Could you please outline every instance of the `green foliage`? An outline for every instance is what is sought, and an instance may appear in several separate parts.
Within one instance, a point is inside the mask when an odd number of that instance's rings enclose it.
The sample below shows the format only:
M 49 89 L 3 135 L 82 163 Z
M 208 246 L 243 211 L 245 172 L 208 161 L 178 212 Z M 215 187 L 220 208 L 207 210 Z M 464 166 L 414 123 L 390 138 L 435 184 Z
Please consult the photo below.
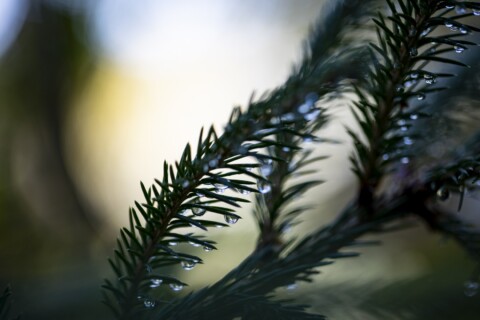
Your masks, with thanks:
M 461 221 L 429 206 L 429 202 L 445 190 L 463 195 L 466 188 L 475 188 L 480 170 L 478 157 L 460 158 L 457 162 L 432 169 L 422 181 L 407 181 L 396 190 L 393 197 L 382 189 L 382 183 L 416 160 L 411 145 L 422 138 L 411 130 L 418 120 L 430 116 L 413 102 L 447 89 L 436 85 L 437 79 L 452 77 L 450 73 L 439 72 L 441 64 L 468 68 L 465 63 L 451 57 L 450 52 L 461 53 L 476 43 L 462 38 L 480 29 L 464 21 L 480 8 L 478 3 L 431 0 L 387 0 L 389 14 L 379 11 L 372 19 L 376 27 L 377 40 L 366 47 L 352 35 L 376 7 L 377 1 L 337 1 L 328 12 L 318 20 L 308 39 L 303 60 L 294 69 L 284 85 L 258 99 L 252 98 L 246 110 L 235 107 L 222 135 L 212 127 L 205 134 L 201 132 L 195 152 L 187 145 L 179 161 L 172 165 L 165 163 L 163 178 L 147 189 L 142 183 L 145 200 L 130 210 L 130 226 L 122 229 L 114 258 L 109 260 L 117 279 L 104 282 L 105 302 L 119 319 L 204 319 L 208 318 L 227 319 L 238 317 L 253 319 L 261 315 L 286 319 L 321 319 L 293 301 L 278 300 L 273 293 L 279 287 L 292 286 L 299 281 L 311 282 L 319 267 L 330 264 L 336 259 L 358 256 L 345 248 L 376 244 L 356 240 L 365 233 L 394 230 L 390 223 L 412 214 L 422 217 L 434 230 L 454 236 L 474 257 L 478 258 L 480 233 L 474 229 L 466 228 Z M 311 234 L 288 240 L 284 240 L 284 231 L 296 223 L 307 207 L 293 203 L 296 198 L 323 181 L 309 178 L 311 164 L 324 158 L 304 149 L 307 142 L 326 143 L 315 134 L 329 121 L 325 104 L 345 91 L 353 91 L 358 99 L 353 101 L 352 112 L 360 130 L 346 129 L 353 140 L 355 153 L 350 158 L 359 182 L 358 198 L 330 224 Z M 176 243 L 191 243 L 208 251 L 215 249 L 215 243 L 206 237 L 185 230 L 193 227 L 206 231 L 210 228 L 232 225 L 241 218 L 235 210 L 248 200 L 241 195 L 255 192 L 255 215 L 260 233 L 256 249 L 237 267 L 216 283 L 182 298 L 165 301 L 151 291 L 167 286 L 176 292 L 188 284 L 179 279 L 163 274 L 164 267 L 181 265 L 187 270 L 202 262 L 200 257 L 174 249 Z M 435 30 L 445 26 L 457 32 L 446 35 Z M 462 7 L 461 14 L 451 14 L 455 5 Z M 226 224 L 214 219 L 214 215 L 224 216 Z M 351 68 L 353 61 L 359 67 Z

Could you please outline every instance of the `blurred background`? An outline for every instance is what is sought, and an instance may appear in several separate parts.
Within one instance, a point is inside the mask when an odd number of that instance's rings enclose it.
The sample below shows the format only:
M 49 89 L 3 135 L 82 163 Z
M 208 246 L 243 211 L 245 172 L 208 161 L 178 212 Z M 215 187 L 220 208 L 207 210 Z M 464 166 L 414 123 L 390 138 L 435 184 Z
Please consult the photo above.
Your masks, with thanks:
M 216 0 L 165 1 L 147 0 L 0 0 L 0 286 L 10 284 L 14 290 L 15 310 L 22 311 L 24 319 L 109 319 L 109 314 L 101 302 L 100 287 L 103 278 L 111 276 L 106 259 L 112 253 L 118 229 L 127 222 L 128 208 L 142 198 L 139 181 L 148 185 L 161 176 L 163 162 L 177 159 L 187 142 L 196 142 L 201 127 L 214 123 L 220 131 L 234 105 L 245 105 L 253 90 L 260 94 L 281 84 L 288 75 L 292 64 L 301 57 L 302 40 L 327 1 L 304 0 L 238 1 Z M 324 269 L 314 285 L 300 285 L 296 292 L 313 304 L 315 310 L 334 319 L 477 319 L 480 312 L 480 296 L 465 297 L 462 286 L 475 266 L 453 242 L 428 232 L 420 225 L 408 230 L 380 236 L 385 245 L 363 251 L 361 258 L 342 261 Z M 307 194 L 307 199 L 321 209 L 306 214 L 310 229 L 301 225 L 291 233 L 303 233 L 330 220 L 353 196 L 355 186 L 348 161 L 349 147 L 343 125 L 351 123 L 345 101 L 332 105 L 333 123 L 320 134 L 344 141 L 341 145 L 322 146 L 319 152 L 333 156 L 320 164 L 319 176 L 329 182 Z M 216 280 L 242 260 L 255 245 L 256 228 L 246 208 L 243 220 L 230 229 L 212 232 L 219 244 L 219 251 L 205 254 L 205 264 L 190 272 L 178 271 L 180 278 L 195 288 Z M 472 212 L 478 207 L 476 199 L 467 199 L 466 206 Z M 475 123 L 469 132 L 479 129 Z

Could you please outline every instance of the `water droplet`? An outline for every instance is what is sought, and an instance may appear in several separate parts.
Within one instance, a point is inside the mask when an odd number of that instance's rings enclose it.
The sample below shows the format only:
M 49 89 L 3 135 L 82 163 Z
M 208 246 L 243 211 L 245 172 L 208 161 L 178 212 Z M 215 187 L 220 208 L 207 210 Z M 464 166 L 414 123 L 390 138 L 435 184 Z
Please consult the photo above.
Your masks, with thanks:
M 297 287 L 298 287 L 296 283 L 291 283 L 293 284 L 290 284 L 285 287 L 287 291 L 288 289 L 289 291 L 297 289 Z
M 319 110 L 321 109 L 313 109 L 312 111 L 304 115 L 305 120 L 310 121 L 312 121 L 316 119 L 319 115 L 321 111 Z
M 239 192 L 242 194 L 247 195 L 251 193 L 250 190 L 243 189 L 239 189 Z
M 459 28 L 455 25 L 454 25 L 448 29 L 452 30 L 450 31 L 457 31 L 458 29 Z
M 224 217 L 226 222 L 230 224 L 234 224 L 238 221 L 238 217 L 237 216 L 229 215 L 225 215 Z
M 407 126 L 403 126 L 399 129 L 404 132 L 408 131 L 408 127 Z
M 480 16 L 480 10 L 476 9 L 474 9 L 472 10 L 473 14 L 473 15 L 478 16 Z
M 416 47 L 412 47 L 411 49 L 410 47 L 409 55 L 413 57 L 418 55 L 418 51 Z
M 415 80 L 407 80 L 404 84 L 405 88 L 408 88 L 417 83 L 417 81 Z
M 265 177 L 270 175 L 273 171 L 273 163 L 271 162 L 263 162 L 261 166 L 260 167 L 260 173 Z
M 455 5 L 451 4 L 446 4 L 445 7 L 447 9 L 451 9 L 455 8 Z
M 182 183 L 182 187 L 185 188 L 187 188 L 190 184 L 188 180 L 184 180 Z
M 453 26 L 453 23 L 449 21 L 447 21 L 444 23 L 445 27 L 450 28 Z
M 154 308 L 156 304 L 154 300 L 146 299 L 144 301 L 144 306 L 147 308 Z
M 302 114 L 305 114 L 309 112 L 313 104 L 311 103 L 306 102 L 302 104 L 298 107 L 298 112 Z
M 214 184 L 215 190 L 218 193 L 223 193 L 227 188 L 228 190 L 228 186 L 224 184 L 220 183 L 216 183 Z
M 427 84 L 434 84 L 436 82 L 436 78 L 433 75 L 429 74 L 424 74 L 424 79 Z
M 204 207 L 197 207 L 195 206 L 191 208 L 193 214 L 197 216 L 201 216 L 205 214 L 206 210 Z M 195 205 L 201 205 L 201 203 L 199 199 L 198 198 L 193 201 L 194 206 Z
M 463 14 L 467 13 L 467 9 L 464 6 L 460 5 L 458 6 L 457 6 L 455 10 L 457 14 Z
M 209 171 L 209 165 L 208 164 L 204 164 L 202 168 L 203 172 L 205 173 Z
M 259 180 L 258 183 L 258 191 L 263 194 L 266 194 L 270 192 L 271 190 L 271 184 L 267 181 L 263 180 Z
M 178 242 L 173 241 L 169 241 L 171 242 L 168 242 L 169 246 L 174 246 L 178 245 Z
M 388 154 L 383 154 L 382 157 L 383 160 L 386 161 L 390 159 L 388 158 L 390 158 Z
M 417 96 L 417 100 L 421 100 L 420 101 L 425 99 L 426 95 L 423 93 L 419 93 Z
M 291 149 L 288 147 L 284 146 L 283 148 L 282 146 L 282 151 L 285 152 L 290 152 Z
M 472 281 L 466 281 L 464 285 L 464 292 L 465 296 L 470 297 L 471 297 L 475 296 L 478 292 L 480 286 L 478 282 Z
M 216 159 L 211 159 L 209 162 L 209 167 L 212 168 L 216 168 L 218 164 L 218 160 Z
M 190 241 L 189 240 L 189 244 L 193 246 L 194 247 L 199 247 L 202 245 L 196 242 Z
M 439 188 L 436 193 L 437 198 L 441 201 L 445 201 L 449 198 L 450 194 L 450 191 L 444 186 L 443 186 Z
M 170 283 L 169 286 L 173 291 L 177 292 L 182 290 L 184 286 L 182 284 L 176 283 Z
M 183 260 L 185 261 L 181 261 L 181 265 L 183 269 L 189 271 L 193 269 L 195 267 L 196 263 L 195 261 L 191 260 Z M 170 286 L 174 291 L 179 291 L 172 288 L 171 283 Z
M 467 29 L 460 27 L 459 30 L 462 34 L 468 34 L 469 32 Z
M 402 119 L 401 119 L 397 121 L 397 124 L 400 126 L 404 126 L 406 123 L 406 121 Z
M 454 46 L 455 52 L 458 53 L 462 53 L 465 49 L 465 48 L 458 46 Z
M 410 76 L 411 79 L 417 79 L 419 75 L 417 72 L 413 72 L 415 73 L 411 73 Z
M 411 145 L 415 142 L 410 138 L 408 137 L 404 137 L 403 139 L 403 143 L 406 145 Z
M 214 249 L 213 248 L 208 246 L 204 246 L 203 249 L 205 252 L 210 252 Z
M 411 114 L 410 117 L 411 120 L 417 120 L 418 119 L 418 115 L 416 114 Z
M 304 138 L 303 136 L 303 141 L 304 143 L 308 143 L 313 142 L 313 137 L 309 136 L 305 136 Z
M 162 284 L 163 280 L 161 279 L 152 279 L 150 285 L 151 288 L 156 288 L 160 286 Z
M 424 36 L 428 35 L 430 33 L 432 29 L 430 27 L 428 28 L 423 30 L 420 35 L 423 37 Z
M 411 160 L 407 157 L 402 157 L 400 160 L 401 163 L 404 164 L 408 164 L 410 161 Z
M 289 122 L 294 120 L 295 119 L 295 115 L 292 113 L 288 113 L 281 116 L 281 121 L 284 121 Z

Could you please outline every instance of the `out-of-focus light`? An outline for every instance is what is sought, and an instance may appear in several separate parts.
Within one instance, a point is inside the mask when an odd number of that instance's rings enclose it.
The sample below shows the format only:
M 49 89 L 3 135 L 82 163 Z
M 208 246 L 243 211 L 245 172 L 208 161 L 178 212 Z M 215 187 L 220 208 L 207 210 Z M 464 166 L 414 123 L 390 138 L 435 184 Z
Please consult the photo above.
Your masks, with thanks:
M 24 0 L 0 0 L 0 57 L 2 57 L 16 38 L 23 23 L 25 19 L 28 8 L 28 2 Z

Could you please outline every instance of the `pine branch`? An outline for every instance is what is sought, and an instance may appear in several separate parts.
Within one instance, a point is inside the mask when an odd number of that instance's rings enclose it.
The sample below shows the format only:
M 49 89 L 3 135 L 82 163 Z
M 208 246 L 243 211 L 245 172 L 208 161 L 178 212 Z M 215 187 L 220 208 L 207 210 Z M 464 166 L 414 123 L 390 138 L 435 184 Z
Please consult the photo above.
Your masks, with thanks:
M 445 89 L 431 86 L 436 82 L 436 78 L 443 75 L 427 68 L 432 61 L 453 65 L 466 66 L 463 62 L 441 56 L 445 51 L 431 51 L 441 43 L 455 50 L 464 50 L 475 43 L 456 39 L 471 31 L 476 31 L 475 27 L 459 22 L 457 17 L 443 17 L 451 10 L 449 1 L 430 0 L 426 1 L 412 0 L 400 0 L 398 8 L 392 1 L 386 0 L 392 12 L 386 20 L 381 14 L 374 20 L 377 25 L 378 45 L 372 44 L 372 57 L 376 62 L 365 83 L 355 89 L 360 101 L 354 103 L 356 108 L 352 111 L 362 131 L 363 138 L 349 128 L 349 133 L 354 142 L 355 154 L 351 158 L 354 170 L 360 181 L 358 204 L 369 216 L 375 212 L 375 195 L 382 179 L 391 168 L 391 163 L 409 164 L 413 156 L 410 152 L 410 147 L 418 137 L 407 133 L 411 121 L 415 121 L 419 116 L 409 106 L 409 101 L 414 97 L 424 98 L 427 94 Z M 454 25 L 459 31 L 455 36 L 429 36 L 434 29 L 446 23 Z M 479 8 L 477 3 L 463 3 L 466 8 Z M 421 77 L 425 80 L 425 84 L 412 86 L 412 82 L 416 84 Z

